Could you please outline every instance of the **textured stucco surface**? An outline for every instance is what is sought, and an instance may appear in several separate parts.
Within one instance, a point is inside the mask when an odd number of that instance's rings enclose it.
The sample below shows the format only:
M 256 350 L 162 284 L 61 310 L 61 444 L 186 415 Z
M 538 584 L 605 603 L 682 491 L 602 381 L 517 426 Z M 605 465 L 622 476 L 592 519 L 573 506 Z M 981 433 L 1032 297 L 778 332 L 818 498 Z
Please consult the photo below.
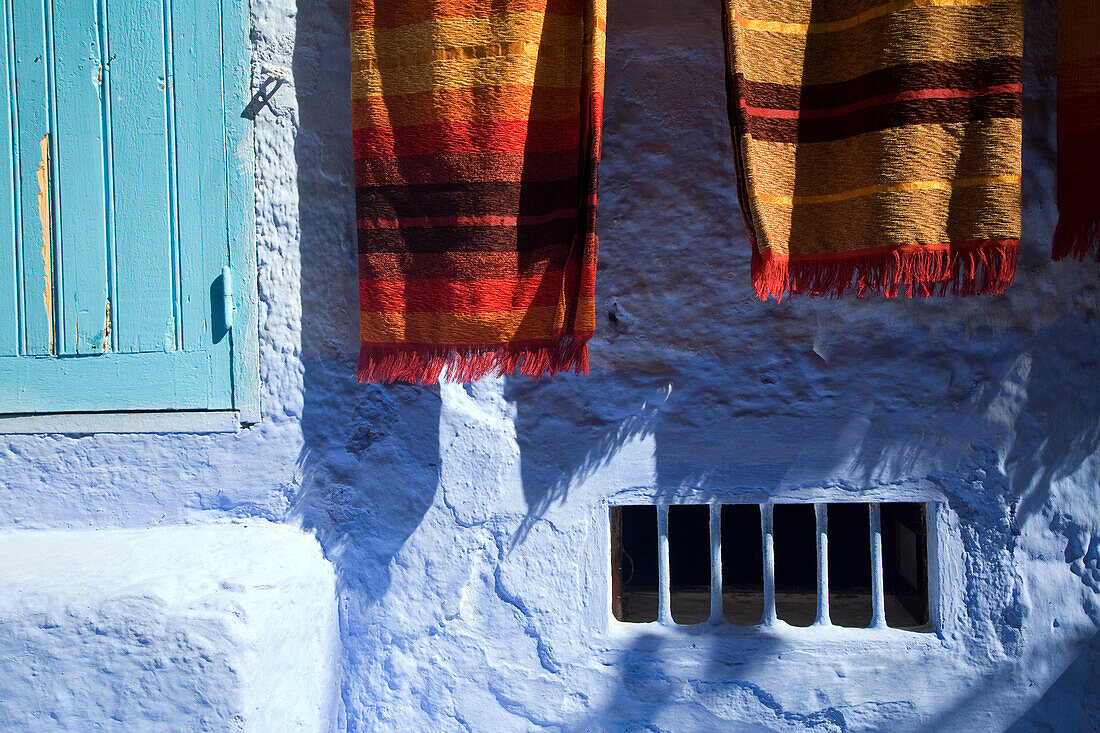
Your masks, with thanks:
M 255 127 L 263 422 L 234 436 L 16 436 L 0 439 L 0 524 L 12 527 L 144 526 L 251 517 L 298 523 L 315 532 L 336 570 L 344 657 L 343 699 L 348 730 L 714 729 L 935 730 L 1085 730 L 1100 727 L 1100 698 L 1092 681 L 1100 661 L 1100 332 L 1096 265 L 1048 262 L 1053 222 L 1053 2 L 1028 1 L 1023 248 L 1016 284 L 1003 297 L 928 301 L 757 303 L 749 286 L 749 248 L 739 222 L 725 113 L 719 7 L 708 0 L 613 0 L 609 3 L 607 96 L 601 189 L 599 335 L 592 347 L 593 375 L 541 383 L 515 379 L 430 388 L 359 386 L 350 379 L 357 343 L 345 0 L 254 0 L 254 73 L 277 71 L 291 78 Z M 625 497 L 729 500 L 934 498 L 942 502 L 942 633 L 623 627 L 608 622 L 606 500 Z
M 341 651 L 334 596 L 334 573 L 312 538 L 285 524 L 251 520 L 228 523 L 113 530 L 11 530 L 0 534 L 0 731 L 223 731 L 327 733 L 337 724 L 342 706 L 338 693 Z

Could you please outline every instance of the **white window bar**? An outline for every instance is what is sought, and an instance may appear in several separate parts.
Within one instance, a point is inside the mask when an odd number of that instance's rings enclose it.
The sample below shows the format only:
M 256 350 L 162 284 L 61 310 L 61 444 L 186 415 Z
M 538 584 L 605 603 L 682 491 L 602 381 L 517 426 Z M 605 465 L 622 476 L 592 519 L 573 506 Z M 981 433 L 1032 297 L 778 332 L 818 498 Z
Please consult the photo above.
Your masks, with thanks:
M 881 509 L 879 503 L 869 503 L 869 518 L 872 582 L 872 619 L 870 628 L 886 628 L 886 623 L 884 600 L 883 556 L 881 522 Z
M 761 520 L 763 553 L 763 583 L 764 605 L 763 617 L 761 621 L 762 625 L 772 625 L 776 623 L 777 618 L 775 599 L 774 556 L 773 527 L 773 505 L 769 503 L 761 505 Z
M 669 544 L 668 537 L 668 515 L 669 507 L 665 504 L 658 504 L 657 509 L 658 555 L 658 622 L 667 625 L 674 624 L 671 611 L 670 576 Z
M 814 625 L 831 626 L 829 600 L 828 561 L 828 539 L 827 504 L 815 503 L 817 566 L 817 613 Z
M 722 574 L 721 541 L 721 504 L 711 504 L 709 508 L 710 526 L 711 590 L 710 623 L 714 624 L 723 621 L 723 597 Z

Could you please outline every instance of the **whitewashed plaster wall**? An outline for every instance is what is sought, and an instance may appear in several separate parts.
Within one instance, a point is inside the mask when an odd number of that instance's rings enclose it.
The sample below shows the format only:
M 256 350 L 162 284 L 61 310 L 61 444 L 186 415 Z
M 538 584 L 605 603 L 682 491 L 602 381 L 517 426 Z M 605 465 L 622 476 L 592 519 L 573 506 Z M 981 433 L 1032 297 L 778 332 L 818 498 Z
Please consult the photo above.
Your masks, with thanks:
M 719 3 L 712 0 L 611 0 L 600 233 L 599 336 L 592 345 L 592 376 L 543 382 L 508 380 L 428 388 L 357 385 L 352 379 L 357 317 L 348 84 L 347 0 L 253 0 L 254 77 L 273 71 L 291 79 L 256 123 L 257 223 L 263 421 L 235 435 L 0 436 L 0 527 L 133 527 L 249 516 L 296 523 L 316 533 L 337 572 L 344 656 L 343 695 L 349 730 L 1004 730 L 1083 730 L 1100 728 L 1100 486 L 1100 335 L 1096 264 L 1050 263 L 1046 252 L 1053 224 L 1054 2 L 1027 0 L 1024 245 L 1016 283 L 1004 297 L 908 301 L 758 303 L 749 286 L 749 247 L 739 222 L 725 108 Z M 737 500 L 935 497 L 943 501 L 943 632 L 937 635 L 867 631 L 658 629 L 609 622 L 606 500 L 622 496 Z

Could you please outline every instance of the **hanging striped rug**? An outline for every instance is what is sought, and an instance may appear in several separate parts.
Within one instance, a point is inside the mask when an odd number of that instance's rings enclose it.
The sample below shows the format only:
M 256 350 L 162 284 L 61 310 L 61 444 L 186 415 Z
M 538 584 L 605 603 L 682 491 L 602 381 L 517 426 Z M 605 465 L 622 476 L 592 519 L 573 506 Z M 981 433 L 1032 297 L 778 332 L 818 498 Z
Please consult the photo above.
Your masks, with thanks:
M 445 372 L 450 381 L 467 382 L 487 375 L 520 374 L 539 376 L 564 371 L 587 372 L 587 342 L 595 328 L 596 190 L 603 88 L 604 0 L 351 0 L 352 102 L 360 287 L 359 381 L 433 383 Z
M 1057 83 L 1057 200 L 1059 220 L 1055 233 L 1052 254 L 1055 261 L 1070 256 L 1082 261 L 1094 249 L 1096 260 L 1100 262 L 1100 44 L 1096 38 L 1100 33 L 1100 0 L 1058 0 Z
M 729 98 L 742 215 L 753 245 L 752 282 L 760 299 L 800 294 L 838 297 L 851 290 L 857 297 L 1000 293 L 1013 279 L 1020 235 L 1022 5 L 1016 0 L 724 0 Z

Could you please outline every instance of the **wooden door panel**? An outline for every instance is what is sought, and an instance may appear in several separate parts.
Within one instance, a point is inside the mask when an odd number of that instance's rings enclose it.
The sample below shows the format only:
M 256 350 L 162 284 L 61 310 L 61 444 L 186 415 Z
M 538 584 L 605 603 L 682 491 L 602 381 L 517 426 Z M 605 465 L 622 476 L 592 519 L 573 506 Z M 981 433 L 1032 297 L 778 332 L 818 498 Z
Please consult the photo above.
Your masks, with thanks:
M 247 4 L 237 0 L 199 0 L 147 3 L 134 0 L 0 0 L 7 53 L 0 61 L 0 295 L 0 413 L 144 410 L 225 410 L 239 406 L 235 388 L 255 402 L 255 363 L 254 333 L 238 339 L 237 329 L 254 329 L 254 272 L 232 273 L 245 303 L 228 338 L 220 325 L 222 267 L 231 264 L 252 266 L 250 128 L 239 116 L 248 96 Z M 243 363 L 235 354 L 243 346 Z

